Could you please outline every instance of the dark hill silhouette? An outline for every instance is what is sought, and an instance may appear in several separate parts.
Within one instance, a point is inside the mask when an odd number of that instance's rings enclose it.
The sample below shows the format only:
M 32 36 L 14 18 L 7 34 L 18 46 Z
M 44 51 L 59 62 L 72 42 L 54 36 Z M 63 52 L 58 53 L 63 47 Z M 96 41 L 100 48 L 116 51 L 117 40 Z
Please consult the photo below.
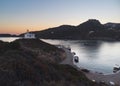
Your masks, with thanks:
M 110 22 L 103 25 L 109 29 L 119 29 L 120 31 L 120 23 L 114 23 Z
M 50 28 L 46 30 L 40 31 L 36 31 L 32 32 L 35 33 L 38 38 L 51 39 L 71 39 L 75 40 L 76 39 L 81 39 L 79 40 L 84 39 L 82 40 L 87 39 L 100 39 L 104 40 L 102 39 L 107 40 L 120 40 L 120 24 L 118 23 L 113 23 L 101 24 L 98 20 L 94 19 L 89 19 L 88 21 L 84 22 L 81 24 L 77 26 L 65 25 L 60 26 L 58 27 Z M 19 35 L 21 36 L 24 34 Z M 111 28 L 113 29 L 110 29 Z
M 83 23 L 78 26 L 77 27 L 78 33 L 79 31 L 79 37 L 80 35 L 81 39 L 89 39 L 93 38 L 98 37 L 98 33 L 104 30 L 105 27 L 97 20 L 93 19 L 89 19 L 89 20 Z
M 64 39 L 69 38 L 70 35 L 71 37 L 71 33 L 76 30 L 76 27 L 74 26 L 66 25 L 62 25 L 62 26 L 51 28 L 50 28 L 46 30 L 35 32 L 33 33 L 35 33 L 37 37 L 42 38 L 49 38 L 47 37 L 54 39 L 58 38 L 61 39 L 66 38 Z M 66 35 L 66 33 L 67 33 L 67 34 Z
M 9 34 L 0 34 L 0 37 L 18 37 L 18 36 L 14 34 L 15 35 Z

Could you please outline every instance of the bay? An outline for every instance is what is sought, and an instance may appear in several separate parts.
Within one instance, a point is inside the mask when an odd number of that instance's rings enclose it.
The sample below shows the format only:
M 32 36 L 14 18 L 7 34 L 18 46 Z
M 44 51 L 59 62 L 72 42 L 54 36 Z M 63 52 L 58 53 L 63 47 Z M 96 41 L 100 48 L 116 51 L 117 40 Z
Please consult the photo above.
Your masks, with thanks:
M 76 54 L 79 58 L 79 63 L 74 64 L 78 66 L 78 67 L 82 67 L 90 70 L 95 72 L 95 71 L 106 74 L 110 74 L 113 73 L 113 68 L 116 64 L 119 65 L 120 65 L 120 42 L 118 41 L 119 42 L 111 41 L 103 41 L 87 40 L 61 40 L 45 39 L 41 39 L 44 41 L 51 44 L 56 45 L 63 45 L 67 47 L 69 46 L 71 49 L 71 51 L 76 53 Z M 15 40 L 19 38 L 17 37 L 0 37 L 0 40 L 8 42 L 14 41 Z
M 110 41 L 103 41 L 87 40 L 57 40 L 43 39 L 43 41 L 47 42 L 54 45 L 63 45 L 67 47 L 68 46 L 72 47 L 71 48 L 71 51 L 76 53 L 76 54 L 79 58 L 79 63 L 74 64 L 78 66 L 78 67 L 82 67 L 90 70 L 96 72 L 107 74 L 112 74 L 113 72 L 113 68 L 116 64 L 119 65 L 120 65 L 120 42 Z

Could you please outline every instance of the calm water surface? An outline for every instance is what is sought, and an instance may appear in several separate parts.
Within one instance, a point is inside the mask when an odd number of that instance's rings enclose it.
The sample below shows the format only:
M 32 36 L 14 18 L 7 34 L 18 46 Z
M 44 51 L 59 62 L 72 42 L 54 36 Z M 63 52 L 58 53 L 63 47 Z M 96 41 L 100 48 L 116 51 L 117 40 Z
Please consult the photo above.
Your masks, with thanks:
M 17 39 L 19 39 L 19 37 L 0 37 L 0 41 L 1 40 L 5 42 L 9 42 L 13 41 Z
M 91 70 L 95 72 L 95 71 L 107 74 L 113 73 L 113 68 L 115 65 L 116 64 L 120 65 L 120 42 L 116 42 L 100 41 L 84 41 L 76 40 L 72 41 L 68 40 L 64 41 L 66 40 L 42 40 L 44 41 L 54 45 L 58 44 L 62 45 L 60 44 L 67 46 L 69 45 L 71 48 L 73 53 L 74 51 L 79 58 L 79 63 L 76 64 L 77 66 L 86 68 Z
M 116 64 L 120 65 L 120 42 L 116 42 L 100 41 L 87 41 L 73 40 L 75 41 L 67 40 L 55 40 L 41 39 L 44 41 L 54 45 L 57 45 L 61 44 L 59 45 L 70 46 L 73 53 L 74 51 L 79 58 L 79 63 L 75 64 L 79 67 L 83 67 L 91 70 L 94 71 L 102 72 L 103 73 L 108 74 L 112 73 L 113 69 L 113 68 L 115 65 Z M 17 38 L 12 38 L 14 37 L 6 38 L 8 37 L 4 38 L 3 37 L 1 38 L 0 39 L 1 40 L 10 42 L 16 39 L 19 39 Z

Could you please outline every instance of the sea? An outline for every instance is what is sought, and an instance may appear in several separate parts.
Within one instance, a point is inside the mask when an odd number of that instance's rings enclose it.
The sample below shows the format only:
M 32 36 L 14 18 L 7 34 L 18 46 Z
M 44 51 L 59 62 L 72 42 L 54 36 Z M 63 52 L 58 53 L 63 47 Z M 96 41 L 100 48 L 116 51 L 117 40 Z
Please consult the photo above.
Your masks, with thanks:
M 43 41 L 49 43 L 53 45 L 62 45 L 66 47 L 70 47 L 71 48 L 71 52 L 75 52 L 76 53 L 75 55 L 79 57 L 79 62 L 74 64 L 77 65 L 79 67 L 80 67 L 90 70 L 94 72 L 97 72 L 105 74 L 113 74 L 113 67 L 117 65 L 118 67 L 120 64 L 120 41 L 108 41 L 92 40 L 61 40 L 45 39 L 40 39 Z M 20 38 L 16 37 L 0 37 L 0 40 L 7 42 L 10 42 L 15 40 Z

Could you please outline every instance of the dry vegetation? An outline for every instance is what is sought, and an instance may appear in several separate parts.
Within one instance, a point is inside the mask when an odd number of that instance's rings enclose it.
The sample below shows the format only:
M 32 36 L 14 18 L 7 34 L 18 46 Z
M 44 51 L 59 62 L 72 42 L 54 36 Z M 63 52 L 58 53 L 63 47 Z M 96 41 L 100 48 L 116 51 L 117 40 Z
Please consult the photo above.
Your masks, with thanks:
M 22 40 L 17 40 L 13 42 L 9 43 L 7 43 L 0 41 L 0 86 L 106 86 L 106 85 L 94 83 L 87 79 L 85 75 L 82 72 L 78 71 L 74 68 L 68 65 L 63 65 L 57 64 L 64 59 L 65 59 L 65 55 L 66 56 L 64 51 L 52 45 L 50 45 L 39 40 L 28 40 L 20 39 Z

